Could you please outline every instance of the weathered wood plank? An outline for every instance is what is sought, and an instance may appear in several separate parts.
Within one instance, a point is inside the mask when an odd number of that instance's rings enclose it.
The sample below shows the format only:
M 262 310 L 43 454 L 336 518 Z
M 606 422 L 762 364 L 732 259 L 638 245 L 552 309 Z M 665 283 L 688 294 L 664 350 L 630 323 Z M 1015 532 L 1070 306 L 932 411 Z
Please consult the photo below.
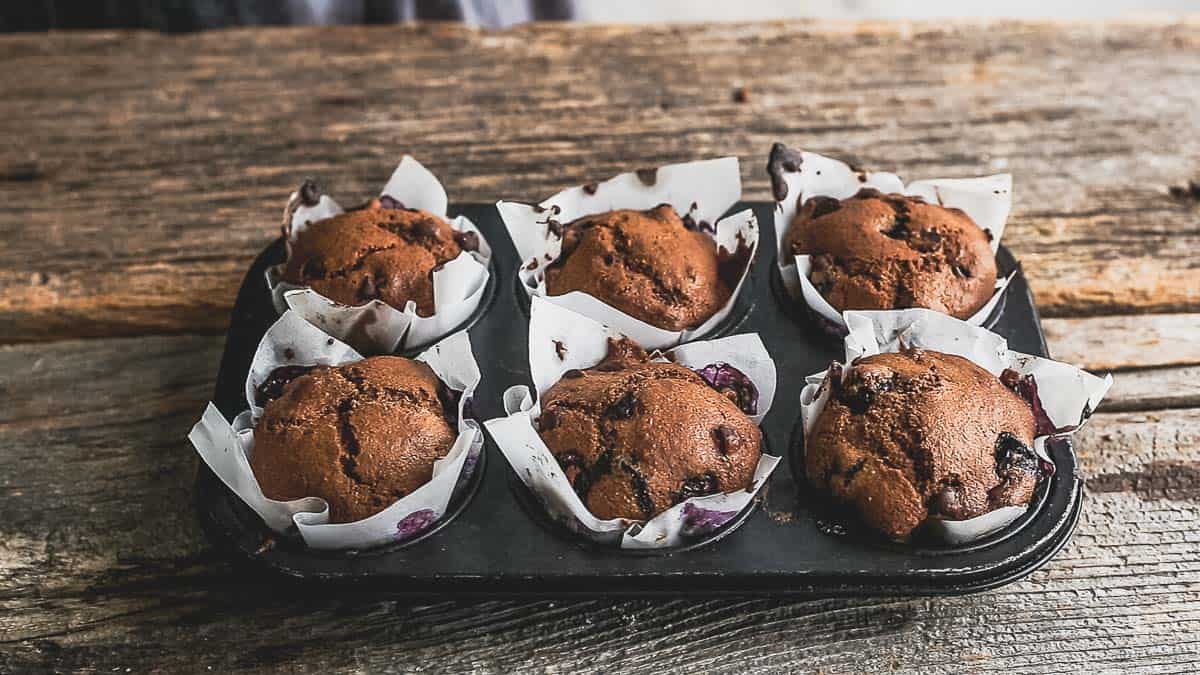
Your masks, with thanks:
M 972 672 L 1063 672 L 1084 663 L 1131 672 L 1187 672 L 1200 662 L 1200 557 L 1200 416 L 1195 409 L 1098 414 L 1079 436 L 1080 462 L 1092 493 L 1074 541 L 1042 571 L 1019 583 L 976 597 L 934 599 L 772 601 L 740 600 L 443 603 L 412 605 L 358 596 L 309 596 L 238 575 L 207 548 L 196 526 L 191 503 L 194 456 L 183 437 L 208 395 L 222 340 L 215 337 L 161 337 L 61 342 L 0 348 L 0 502 L 0 672 L 18 672 L 37 667 L 60 669 L 261 670 L 280 666 L 319 672 L 419 668 L 497 672 L 531 670 L 661 672 L 663 663 L 677 669 L 770 672 L 793 670 L 959 673 L 966 661 Z
M 304 175 L 317 175 L 348 203 L 376 191 L 400 153 L 413 152 L 444 178 L 454 199 L 539 198 L 558 188 L 642 165 L 724 154 L 741 156 L 748 198 L 767 197 L 763 155 L 775 139 L 849 156 L 864 164 L 920 177 L 1010 171 L 1017 175 L 1016 209 L 1006 241 L 1018 253 L 1046 316 L 1200 311 L 1197 202 L 1167 194 L 1200 171 L 1200 87 L 1200 26 L 1192 24 L 1071 25 L 987 24 L 871 25 L 777 23 L 734 26 L 616 27 L 527 26 L 492 34 L 451 26 L 233 31 L 170 37 L 139 33 L 63 34 L 0 37 L 0 92 L 0 201 L 0 342 L 118 334 L 220 332 L 247 262 L 274 234 L 282 199 Z M 749 94 L 742 103 L 730 94 L 740 87 Z
M 1098 371 L 1135 367 L 1176 366 L 1200 364 L 1200 314 L 1166 314 L 1162 315 L 1127 315 L 1064 319 L 1044 319 L 1042 323 L 1051 355 L 1055 358 Z

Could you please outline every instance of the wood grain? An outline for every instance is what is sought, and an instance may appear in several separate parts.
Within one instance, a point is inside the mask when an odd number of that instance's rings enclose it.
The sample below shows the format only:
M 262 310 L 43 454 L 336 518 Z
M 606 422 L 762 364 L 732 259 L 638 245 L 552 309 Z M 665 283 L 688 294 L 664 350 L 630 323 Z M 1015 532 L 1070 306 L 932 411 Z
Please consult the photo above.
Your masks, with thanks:
M 1200 172 L 1199 25 L 1153 23 L 1112 25 L 775 23 L 660 27 L 527 26 L 496 33 L 446 26 L 221 31 L 183 37 L 133 32 L 4 36 L 0 41 L 0 137 L 0 238 L 0 342 L 112 335 L 222 331 L 242 272 L 253 255 L 274 235 L 283 198 L 304 176 L 315 175 L 348 203 L 375 192 L 403 152 L 414 153 L 442 177 L 454 200 L 490 201 L 500 197 L 539 198 L 557 189 L 639 166 L 725 154 L 742 157 L 747 198 L 766 198 L 765 152 L 777 139 L 918 177 L 1010 171 L 1016 175 L 1016 206 L 1006 241 L 1021 259 L 1046 316 L 1200 311 L 1197 201 L 1168 193 Z
M 1080 461 L 1092 495 L 1079 530 L 1066 550 L 1029 579 L 984 595 L 947 599 L 767 601 L 755 600 L 437 603 L 417 606 L 365 597 L 299 593 L 233 570 L 203 542 L 190 501 L 196 459 L 183 437 L 209 396 L 222 342 L 219 337 L 156 337 L 58 342 L 0 347 L 0 395 L 11 403 L 0 412 L 0 585 L 0 673 L 43 667 L 59 669 L 255 670 L 281 666 L 315 671 L 435 668 L 492 672 L 557 668 L 571 672 L 656 671 L 665 662 L 679 669 L 765 672 L 784 670 L 961 672 L 963 657 L 975 672 L 1062 672 L 1084 660 L 1101 668 L 1119 663 L 1130 672 L 1185 672 L 1200 659 L 1200 560 L 1195 555 L 1200 539 L 1200 419 L 1195 408 L 1097 414 L 1079 435 Z M 1127 407 L 1138 407 L 1136 388 L 1123 396 Z

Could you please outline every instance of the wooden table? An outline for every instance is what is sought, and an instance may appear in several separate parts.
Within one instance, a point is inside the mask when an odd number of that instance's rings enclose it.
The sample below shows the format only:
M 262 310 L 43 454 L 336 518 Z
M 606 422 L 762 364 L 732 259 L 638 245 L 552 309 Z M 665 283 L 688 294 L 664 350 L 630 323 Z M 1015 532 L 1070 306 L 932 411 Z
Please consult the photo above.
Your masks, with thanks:
M 1187 184 L 1200 176 L 1200 24 L 773 24 L 630 28 L 540 25 L 487 34 L 455 26 L 234 31 L 175 37 L 144 33 L 75 33 L 0 37 L 0 460 L 0 672 L 45 668 L 104 671 L 269 669 L 639 670 L 1038 671 L 1194 672 L 1200 665 L 1200 190 Z M 210 395 L 234 291 L 253 256 L 275 235 L 284 197 L 307 174 L 349 199 L 376 191 L 402 152 L 412 152 L 442 177 L 455 201 L 533 198 L 635 166 L 729 154 L 741 156 L 747 198 L 766 199 L 765 153 L 774 140 L 855 158 L 859 163 L 917 177 L 1011 171 L 1016 177 L 1016 208 L 1005 237 L 1034 286 L 1054 356 L 1117 374 L 1114 390 L 1078 441 L 1090 493 L 1078 533 L 1059 557 L 1024 581 L 982 595 L 940 599 L 719 600 L 443 603 L 419 606 L 362 597 L 304 597 L 238 576 L 202 539 L 190 500 L 196 459 L 184 436 Z

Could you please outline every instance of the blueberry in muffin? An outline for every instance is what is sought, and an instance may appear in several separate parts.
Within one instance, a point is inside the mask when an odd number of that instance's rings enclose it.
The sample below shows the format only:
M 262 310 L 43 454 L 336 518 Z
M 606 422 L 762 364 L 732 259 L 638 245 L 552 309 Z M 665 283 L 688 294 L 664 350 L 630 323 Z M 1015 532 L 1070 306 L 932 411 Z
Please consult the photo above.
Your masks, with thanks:
M 757 391 L 745 376 L 728 366 L 703 374 L 670 362 L 651 362 L 647 353 L 631 341 L 612 339 L 606 359 L 590 369 L 569 371 L 544 394 L 537 430 L 590 513 L 602 519 L 646 520 L 689 498 L 749 488 L 761 454 L 762 433 L 750 417 L 757 405 Z
M 309 224 L 292 242 L 282 277 L 285 282 L 310 287 L 331 300 L 347 305 L 361 305 L 375 299 L 402 310 L 409 300 L 415 302 L 418 315 L 429 316 L 435 312 L 432 273 L 465 251 L 478 249 L 478 237 L 474 232 L 457 232 L 442 218 L 425 210 L 409 209 L 385 196 L 357 209 Z
M 257 388 L 256 397 L 265 410 L 255 429 L 255 443 L 249 464 L 265 496 L 280 501 L 319 496 L 329 504 L 331 523 L 344 523 L 368 518 L 431 480 L 434 463 L 448 453 L 457 436 L 457 404 L 455 392 L 448 389 L 425 363 L 400 357 L 380 356 L 336 367 L 324 366 L 286 366 L 276 370 Z
M 850 365 L 843 383 L 840 365 L 832 368 L 824 386 L 832 387 L 827 404 L 818 416 L 806 443 L 805 467 L 810 484 L 853 506 L 867 524 L 894 539 L 904 540 L 931 517 L 963 521 L 1003 507 L 1029 504 L 1038 482 L 1050 467 L 1044 467 L 1032 447 L 1036 431 L 1036 417 L 1027 402 L 988 371 L 963 357 L 908 347 L 896 353 L 883 353 L 858 359 Z
M 782 247 L 785 255 L 811 255 L 810 282 L 837 311 L 899 309 L 921 306 L 965 320 L 982 308 L 994 292 L 997 270 L 989 235 L 961 210 L 928 203 L 919 197 L 884 193 L 865 187 L 851 197 L 840 200 L 823 196 L 810 197 L 798 210 L 785 235 Z
M 580 290 L 631 316 L 662 329 L 677 331 L 698 327 L 727 303 L 748 260 L 748 248 L 732 252 L 722 249 L 689 218 L 682 218 L 669 203 L 643 211 L 624 209 L 587 216 L 561 226 L 562 246 L 560 257 L 546 269 L 547 292 L 553 296 Z

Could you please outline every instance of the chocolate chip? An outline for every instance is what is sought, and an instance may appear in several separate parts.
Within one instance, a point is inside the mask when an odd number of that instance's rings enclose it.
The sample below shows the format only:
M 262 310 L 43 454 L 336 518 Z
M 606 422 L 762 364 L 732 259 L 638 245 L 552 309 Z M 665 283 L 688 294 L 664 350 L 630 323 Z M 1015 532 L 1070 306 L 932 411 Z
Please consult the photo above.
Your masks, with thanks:
M 726 425 L 719 425 L 712 430 L 712 436 L 716 444 L 718 451 L 723 455 L 728 455 L 731 448 L 737 446 L 740 441 L 738 433 L 733 427 Z
M 307 207 L 315 207 L 319 202 L 322 193 L 314 179 L 309 178 L 303 181 L 298 191 L 300 202 Z

